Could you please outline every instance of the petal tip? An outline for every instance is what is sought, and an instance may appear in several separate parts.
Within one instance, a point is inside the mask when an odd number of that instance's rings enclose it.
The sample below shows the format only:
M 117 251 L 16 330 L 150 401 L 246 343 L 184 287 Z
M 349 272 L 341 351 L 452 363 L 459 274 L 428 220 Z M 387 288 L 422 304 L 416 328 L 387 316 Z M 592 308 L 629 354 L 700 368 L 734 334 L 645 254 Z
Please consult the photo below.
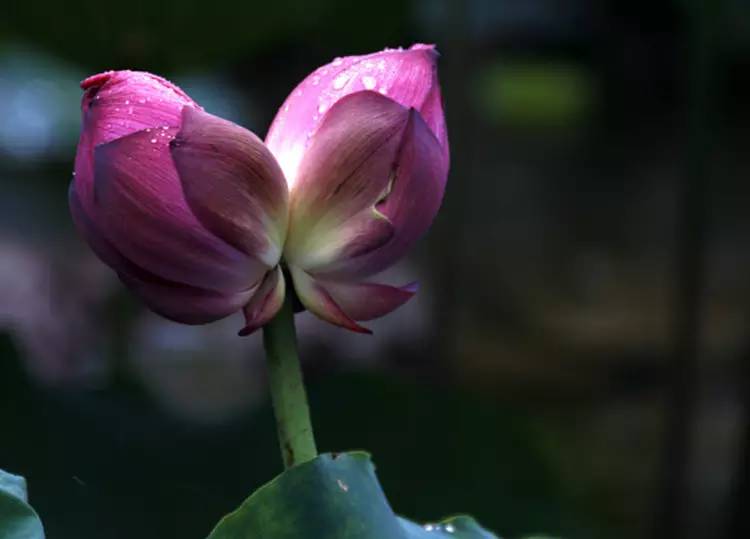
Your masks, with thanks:
M 92 88 L 98 88 L 105 84 L 112 76 L 115 72 L 112 70 L 107 71 L 90 76 L 80 82 L 80 87 L 84 90 L 88 90 Z
M 249 325 L 244 327 L 239 331 L 238 331 L 237 335 L 241 337 L 245 337 L 250 335 L 259 329 L 259 326 L 255 325 Z
M 406 292 L 412 295 L 412 296 L 416 294 L 419 288 L 419 283 L 416 281 L 407 284 L 399 288 L 404 292 Z
M 277 267 L 267 273 L 261 282 L 248 303 L 243 308 L 243 312 L 245 316 L 245 325 L 237 334 L 242 337 L 250 335 L 263 326 L 274 317 L 280 309 L 285 298 L 286 292 L 285 280 L 281 272 L 280 268 Z
M 416 43 L 410 46 L 408 51 L 415 51 L 422 50 L 427 51 L 439 57 L 439 52 L 438 52 L 435 44 Z

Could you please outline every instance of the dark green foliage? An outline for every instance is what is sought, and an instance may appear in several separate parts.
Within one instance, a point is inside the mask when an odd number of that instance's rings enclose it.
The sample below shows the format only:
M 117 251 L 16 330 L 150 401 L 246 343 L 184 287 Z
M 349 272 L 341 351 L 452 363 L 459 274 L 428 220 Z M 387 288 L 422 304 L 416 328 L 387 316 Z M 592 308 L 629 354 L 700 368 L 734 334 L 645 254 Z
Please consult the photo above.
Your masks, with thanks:
M 374 467 L 366 453 L 354 452 L 337 455 L 326 454 L 288 470 L 261 488 L 251 496 L 234 512 L 226 516 L 211 534 L 208 539 L 245 539 L 265 537 L 276 539 L 317 539 L 323 537 L 330 539 L 418 539 L 422 538 L 495 539 L 495 535 L 485 530 L 469 517 L 456 517 L 436 524 L 418 525 L 396 516 L 391 509 L 375 476 Z

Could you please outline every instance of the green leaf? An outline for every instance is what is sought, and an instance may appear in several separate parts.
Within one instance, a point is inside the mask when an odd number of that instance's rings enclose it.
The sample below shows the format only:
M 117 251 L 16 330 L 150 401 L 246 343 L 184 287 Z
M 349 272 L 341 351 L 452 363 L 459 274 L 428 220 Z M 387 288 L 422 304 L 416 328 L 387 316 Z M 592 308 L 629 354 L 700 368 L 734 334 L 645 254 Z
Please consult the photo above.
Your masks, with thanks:
M 288 470 L 255 492 L 235 511 L 224 517 L 207 539 L 318 539 L 322 537 L 329 539 L 498 539 L 495 535 L 485 530 L 470 517 L 458 516 L 433 524 L 419 525 L 394 515 L 377 480 L 368 454 L 360 451 L 335 455 L 325 454 Z
M 44 539 L 44 533 L 41 521 L 34 510 L 27 502 L 27 496 L 26 483 L 23 477 L 17 476 L 0 470 L 0 539 Z

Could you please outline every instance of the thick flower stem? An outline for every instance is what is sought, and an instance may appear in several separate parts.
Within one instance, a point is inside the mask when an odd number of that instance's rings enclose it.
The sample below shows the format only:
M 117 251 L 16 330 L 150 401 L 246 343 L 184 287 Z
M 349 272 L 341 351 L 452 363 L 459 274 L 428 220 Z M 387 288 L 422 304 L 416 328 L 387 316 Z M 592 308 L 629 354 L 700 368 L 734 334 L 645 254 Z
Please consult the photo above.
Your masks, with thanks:
M 297 342 L 291 298 L 288 293 L 284 303 L 276 316 L 264 327 L 263 334 L 267 360 L 270 389 L 277 425 L 278 435 L 284 464 L 286 468 L 314 459 L 317 453 L 297 349 Z

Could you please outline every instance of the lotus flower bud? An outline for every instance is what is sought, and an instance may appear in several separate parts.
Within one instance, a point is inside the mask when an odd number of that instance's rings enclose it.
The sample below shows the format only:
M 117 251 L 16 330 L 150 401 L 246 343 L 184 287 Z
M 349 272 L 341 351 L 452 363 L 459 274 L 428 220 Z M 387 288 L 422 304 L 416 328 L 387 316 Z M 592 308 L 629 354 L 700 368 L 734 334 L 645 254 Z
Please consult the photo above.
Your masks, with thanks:
M 399 288 L 361 281 L 398 261 L 429 227 L 442 201 L 449 164 L 449 150 L 436 64 L 438 54 L 431 45 L 414 45 L 409 50 L 391 49 L 369 55 L 338 58 L 308 75 L 286 99 L 270 128 L 266 142 L 284 171 L 291 195 L 290 226 L 284 252 L 299 298 L 310 311 L 331 322 L 356 331 L 368 331 L 354 322 L 380 317 L 408 300 L 415 292 L 414 284 Z
M 247 325 L 257 327 L 275 313 L 274 306 L 283 300 L 283 284 L 278 266 L 286 229 L 288 192 L 283 176 L 273 156 L 256 136 L 240 127 L 206 113 L 180 89 L 163 79 L 147 73 L 121 71 L 98 74 L 83 81 L 82 128 L 75 164 L 75 175 L 69 191 L 70 206 L 77 227 L 97 254 L 156 312 L 182 323 L 203 323 L 220 318 L 244 308 L 253 314 Z

